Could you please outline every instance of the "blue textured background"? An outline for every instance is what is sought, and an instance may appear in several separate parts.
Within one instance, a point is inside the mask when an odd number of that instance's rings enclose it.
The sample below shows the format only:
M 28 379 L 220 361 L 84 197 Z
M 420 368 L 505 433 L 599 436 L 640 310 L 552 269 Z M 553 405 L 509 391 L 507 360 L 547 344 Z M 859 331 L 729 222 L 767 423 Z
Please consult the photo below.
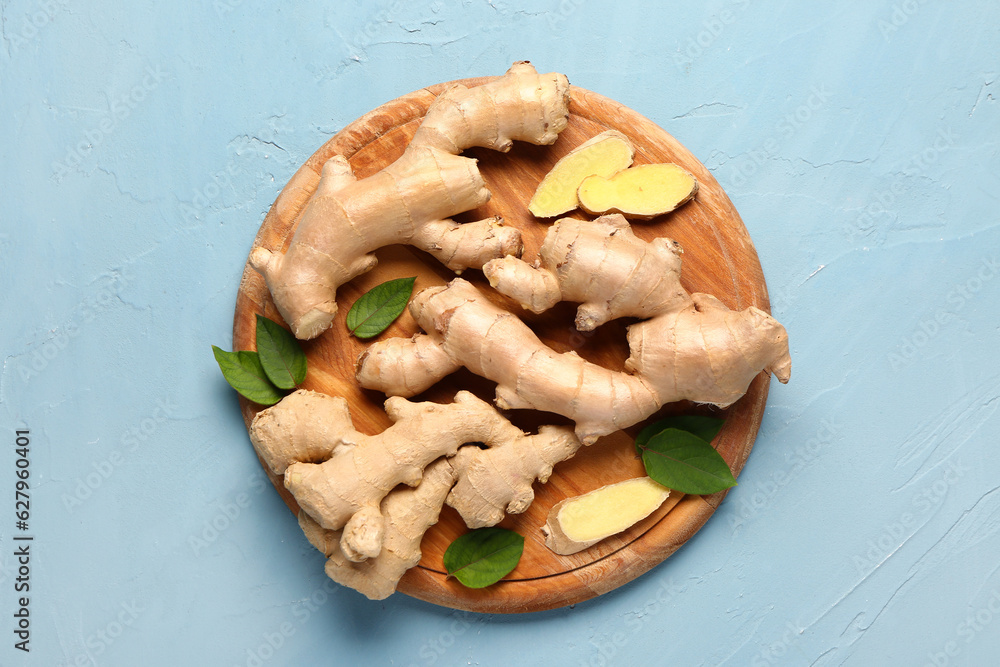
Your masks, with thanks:
M 95 0 L 0 0 L 0 302 L 3 363 L 0 388 L 0 663 L 5 665 L 634 664 L 640 660 L 682 665 L 995 664 L 1000 657 L 1000 463 L 998 457 L 1000 254 L 997 84 L 1000 4 L 920 1 L 621 3 L 613 13 L 597 0 L 552 0 L 521 9 L 511 2 L 270 3 L 232 0 L 184 4 Z M 327 138 L 362 113 L 401 94 L 438 81 L 502 72 L 519 58 L 625 103 L 665 127 L 712 169 L 741 212 L 761 256 L 777 316 L 790 330 L 794 361 L 792 384 L 774 387 L 758 443 L 737 487 L 702 531 L 667 563 L 619 590 L 574 608 L 514 617 L 462 614 L 401 596 L 376 604 L 333 585 L 254 459 L 232 391 L 222 381 L 208 344 L 229 345 L 236 286 L 256 229 L 286 179 Z M 14 650 L 13 430 L 27 426 L 32 433 L 32 653 Z

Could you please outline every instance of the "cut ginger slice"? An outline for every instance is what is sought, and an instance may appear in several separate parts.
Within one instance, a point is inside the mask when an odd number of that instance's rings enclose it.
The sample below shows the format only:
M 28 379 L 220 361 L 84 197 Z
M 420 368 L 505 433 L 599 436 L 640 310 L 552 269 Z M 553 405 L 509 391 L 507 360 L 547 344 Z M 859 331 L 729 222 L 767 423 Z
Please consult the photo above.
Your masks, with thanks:
M 592 176 L 609 177 L 631 165 L 634 157 L 634 147 L 625 135 L 615 130 L 608 130 L 583 143 L 558 161 L 540 183 L 528 206 L 530 212 L 535 216 L 541 218 L 553 217 L 571 211 L 579 206 L 577 191 L 583 181 Z
M 577 193 L 581 208 L 591 214 L 620 213 L 626 217 L 647 220 L 672 211 L 695 196 L 699 186 L 694 176 L 676 164 L 666 163 L 635 166 L 616 173 L 610 177 L 590 176 L 582 182 Z
M 669 496 L 670 490 L 646 476 L 608 485 L 582 495 L 566 499 L 558 503 L 551 509 L 542 531 L 546 538 L 546 546 L 556 554 L 567 555 L 579 552 L 606 538 L 619 533 L 634 525 L 654 512 Z

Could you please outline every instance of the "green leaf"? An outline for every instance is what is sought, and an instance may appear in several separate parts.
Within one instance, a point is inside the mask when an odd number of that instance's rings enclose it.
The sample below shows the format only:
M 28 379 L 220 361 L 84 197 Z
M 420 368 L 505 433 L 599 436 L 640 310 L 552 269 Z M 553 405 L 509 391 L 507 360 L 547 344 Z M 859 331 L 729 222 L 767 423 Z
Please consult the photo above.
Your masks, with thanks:
M 373 288 L 362 296 L 353 304 L 346 317 L 346 324 L 351 333 L 362 339 L 371 338 L 383 332 L 396 320 L 406 307 L 412 293 L 416 277 L 412 277 L 387 281 Z
M 710 443 L 721 429 L 725 421 L 721 418 L 691 415 L 679 415 L 665 418 L 646 427 L 638 434 L 635 440 L 636 449 L 640 454 L 643 446 L 647 444 L 653 436 L 669 428 L 673 428 L 691 433 Z
M 683 493 L 704 495 L 714 493 L 736 485 L 736 481 L 723 457 L 706 441 L 690 432 L 672 428 L 668 428 L 653 436 L 642 448 L 642 458 L 648 475 L 655 481 L 666 487 Z
M 213 345 L 214 355 L 227 382 L 242 395 L 252 401 L 262 405 L 272 405 L 283 399 L 283 394 L 269 380 L 260 362 L 258 353 L 250 351 L 228 352 Z
M 291 390 L 305 379 L 307 368 L 306 357 L 295 337 L 288 331 L 275 322 L 258 314 L 256 322 L 256 345 L 261 365 L 268 379 L 280 389 Z
M 471 588 L 483 588 L 495 583 L 511 572 L 517 566 L 523 551 L 524 539 L 521 535 L 506 529 L 493 527 L 474 530 L 459 537 L 448 547 L 443 556 L 443 561 L 449 575 L 455 577 L 465 586 Z

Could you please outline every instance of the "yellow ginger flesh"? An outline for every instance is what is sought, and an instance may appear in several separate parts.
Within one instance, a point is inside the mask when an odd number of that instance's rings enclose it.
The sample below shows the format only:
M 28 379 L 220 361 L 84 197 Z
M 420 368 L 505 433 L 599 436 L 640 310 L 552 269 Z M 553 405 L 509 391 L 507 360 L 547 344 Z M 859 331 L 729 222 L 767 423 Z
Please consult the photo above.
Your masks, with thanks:
M 571 211 L 579 206 L 577 191 L 586 178 L 593 176 L 609 177 L 631 165 L 634 157 L 635 149 L 626 136 L 615 130 L 608 130 L 581 144 L 559 160 L 542 180 L 528 205 L 529 211 L 538 218 L 552 217 Z
M 670 490 L 646 476 L 605 486 L 585 494 L 564 500 L 554 506 L 542 531 L 546 538 L 546 545 L 556 553 L 566 555 L 579 552 L 608 537 L 620 533 L 653 513 L 669 496 Z
M 635 166 L 608 177 L 598 175 L 587 178 L 579 185 L 578 196 L 581 208 L 591 214 L 620 213 L 635 219 L 649 219 L 672 211 L 695 196 L 699 186 L 693 175 L 677 165 L 668 163 Z

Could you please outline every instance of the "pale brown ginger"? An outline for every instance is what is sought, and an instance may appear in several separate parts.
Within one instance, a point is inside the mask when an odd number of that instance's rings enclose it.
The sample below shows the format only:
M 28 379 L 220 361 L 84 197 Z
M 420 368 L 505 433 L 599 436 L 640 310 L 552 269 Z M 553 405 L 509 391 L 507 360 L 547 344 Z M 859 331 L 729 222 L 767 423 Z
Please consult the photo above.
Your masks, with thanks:
M 401 396 L 416 394 L 462 366 L 497 383 L 496 402 L 500 408 L 541 410 L 560 414 L 576 421 L 576 434 L 585 444 L 645 419 L 667 403 L 684 400 L 726 407 L 741 397 L 760 370 L 772 371 L 781 382 L 787 382 L 791 364 L 786 331 L 778 322 L 754 306 L 735 313 L 710 294 L 688 294 L 679 283 L 679 246 L 666 238 L 649 243 L 636 238 L 622 215 L 611 215 L 592 222 L 563 219 L 549 230 L 536 267 L 514 259 L 488 263 L 484 269 L 492 284 L 537 312 L 564 298 L 582 302 L 576 321 L 581 329 L 592 328 L 616 316 L 635 315 L 650 318 L 628 327 L 629 356 L 623 372 L 612 371 L 582 359 L 573 352 L 558 354 L 543 343 L 517 316 L 496 306 L 468 281 L 454 279 L 448 286 L 425 289 L 411 301 L 410 312 L 426 333 L 408 340 L 397 338 L 373 344 L 358 360 L 357 379 L 362 386 Z
M 524 512 L 534 499 L 532 483 L 547 480 L 555 464 L 573 456 L 581 444 L 569 427 L 543 426 L 536 435 L 527 435 L 500 415 L 494 407 L 466 391 L 458 392 L 452 404 L 416 403 L 397 397 L 387 399 L 385 409 L 394 424 L 380 434 L 366 435 L 354 429 L 345 399 L 300 389 L 254 417 L 250 430 L 251 440 L 261 458 L 275 474 L 284 474 L 284 483 L 301 508 L 300 521 L 312 541 L 329 557 L 327 571 L 331 577 L 370 596 L 388 596 L 404 571 L 420 560 L 419 541 L 426 529 L 436 522 L 442 503 L 455 507 L 470 528 L 495 525 L 508 513 Z
M 504 77 L 472 89 L 458 84 L 436 98 L 402 157 L 371 177 L 356 180 L 346 159 L 335 155 L 323 167 L 321 179 L 299 222 L 289 248 L 284 254 L 257 246 L 250 254 L 251 265 L 263 274 L 279 312 L 299 339 L 313 339 L 329 327 L 337 311 L 336 289 L 377 264 L 373 251 L 390 244 L 409 244 L 425 250 L 457 272 L 469 267 L 480 268 L 488 259 L 521 254 L 520 232 L 503 226 L 497 217 L 459 225 L 448 218 L 482 205 L 491 198 L 474 160 L 457 155 L 474 145 L 508 152 L 516 139 L 542 145 L 552 144 L 568 122 L 569 84 L 564 74 L 538 74 L 528 62 L 515 63 Z

